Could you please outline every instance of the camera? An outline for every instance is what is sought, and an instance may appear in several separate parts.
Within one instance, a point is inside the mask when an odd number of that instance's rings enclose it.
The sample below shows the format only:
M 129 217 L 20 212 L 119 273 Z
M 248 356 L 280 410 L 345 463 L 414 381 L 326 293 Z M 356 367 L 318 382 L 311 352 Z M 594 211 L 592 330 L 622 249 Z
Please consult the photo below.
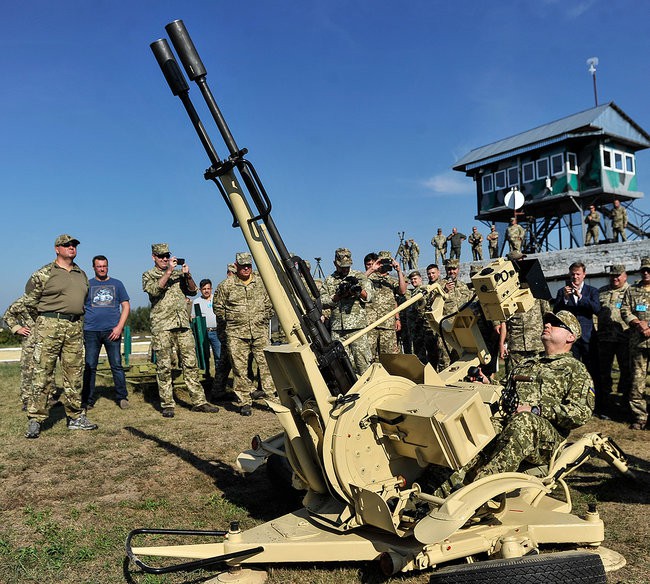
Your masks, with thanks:
M 185 263 L 185 259 L 183 258 L 177 258 L 177 266 L 183 266 Z
M 380 261 L 379 273 L 385 274 L 393 270 L 392 260 L 388 258 L 382 258 Z
M 347 297 L 354 297 L 359 296 L 362 290 L 362 286 L 359 284 L 359 280 L 354 276 L 348 276 L 342 280 L 338 287 L 336 293 L 340 298 Z

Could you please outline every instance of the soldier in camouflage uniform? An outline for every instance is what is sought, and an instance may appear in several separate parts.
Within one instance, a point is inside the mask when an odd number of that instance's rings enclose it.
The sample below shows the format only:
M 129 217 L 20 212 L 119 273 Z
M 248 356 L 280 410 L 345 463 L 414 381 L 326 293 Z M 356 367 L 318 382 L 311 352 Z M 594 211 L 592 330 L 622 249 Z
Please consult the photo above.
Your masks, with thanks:
M 525 234 L 524 228 L 519 224 L 514 216 L 510 221 L 510 225 L 506 230 L 506 239 L 510 247 L 510 252 L 521 252 Z
M 456 227 L 454 227 L 451 232 L 447 239 L 450 243 L 450 250 L 449 259 L 461 259 L 461 251 L 462 243 L 467 237 L 463 234 L 458 232 Z
M 499 238 L 499 234 L 496 229 L 496 225 L 492 225 L 490 233 L 487 235 L 489 255 L 490 259 L 495 259 L 499 257 L 498 244 Z
M 403 270 L 407 270 L 411 260 L 411 252 L 410 247 L 408 241 L 401 241 L 397 251 L 396 256 L 400 258 L 400 262 Z
M 596 209 L 594 205 L 590 205 L 589 210 L 589 214 L 585 217 L 584 222 L 587 226 L 585 241 L 585 246 L 592 244 L 598 244 L 599 240 L 600 214 Z
M 418 270 L 418 265 L 420 250 L 419 245 L 412 239 L 409 240 L 410 246 L 410 256 L 409 269 L 413 269 Z
M 366 317 L 369 324 L 377 320 L 397 307 L 397 295 L 405 295 L 407 287 L 403 273 L 398 263 L 393 259 L 389 251 L 382 251 L 378 254 L 370 253 L 364 259 L 366 270 L 365 274 L 372 284 L 373 290 L 372 300 L 366 304 Z M 380 354 L 395 354 L 399 352 L 397 344 L 397 332 L 401 330 L 401 318 L 399 312 L 395 317 L 388 319 L 368 333 L 368 340 L 373 361 L 378 360 Z M 397 271 L 397 278 L 392 277 L 388 273 L 393 269 Z
M 20 364 L 21 366 L 21 377 L 20 396 L 23 406 L 23 411 L 27 411 L 28 398 L 32 388 L 34 365 L 33 357 L 36 337 L 33 333 L 36 319 L 38 315 L 36 311 L 27 309 L 25 305 L 25 297 L 23 296 L 8 307 L 3 317 L 4 323 L 11 331 L 15 335 L 19 338 L 22 344 Z
M 440 265 L 444 265 L 446 260 L 447 246 L 447 239 L 444 235 L 441 228 L 438 228 L 437 233 L 431 240 L 431 244 L 435 250 L 435 260 L 436 264 Z
M 548 312 L 544 316 L 544 329 L 542 340 L 545 350 L 544 355 L 526 361 L 512 371 L 510 381 L 522 376 L 528 380 L 516 382 L 516 390 L 519 397 L 519 403 L 515 412 L 505 420 L 505 426 L 487 455 L 488 461 L 475 472 L 475 480 L 496 473 L 517 471 L 521 463 L 525 461 L 536 465 L 548 464 L 553 453 L 568 436 L 571 430 L 585 424 L 591 417 L 595 403 L 595 394 L 592 380 L 583 364 L 571 355 L 571 346 L 581 333 L 581 328 L 576 316 L 566 311 L 560 311 L 556 314 Z
M 27 417 L 28 421 L 27 438 L 39 438 L 41 425 L 48 417 L 48 400 L 53 386 L 56 362 L 60 358 L 63 381 L 63 391 L 62 400 L 67 418 L 67 427 L 71 430 L 94 430 L 98 427 L 87 419 L 81 404 L 82 378 L 84 363 L 83 323 L 84 303 L 89 288 L 87 276 L 74 261 L 79 241 L 66 233 L 55 239 L 56 260 L 38 270 L 31 276 L 25 287 L 24 304 L 27 311 L 38 313 L 33 332 L 35 337 L 33 387 L 28 397 Z
M 612 368 L 614 357 L 616 357 L 620 373 L 618 391 L 627 398 L 631 381 L 630 358 L 630 329 L 621 316 L 622 301 L 629 286 L 624 265 L 619 264 L 611 266 L 610 279 L 610 284 L 599 289 L 600 310 L 598 314 L 597 346 L 599 361 L 599 383 L 597 387 L 597 410 L 602 415 L 611 416 L 613 383 L 612 378 Z
M 628 223 L 627 210 L 623 207 L 622 207 L 619 200 L 615 198 L 611 215 L 613 235 L 613 241 L 618 242 L 619 234 L 623 241 L 627 240 L 625 231 L 627 227 Z
M 543 331 L 543 314 L 551 310 L 550 303 L 546 300 L 536 298 L 533 306 L 526 312 L 514 314 L 508 319 L 500 329 L 499 350 L 500 358 L 505 360 L 507 370 L 510 371 L 524 361 L 541 355 L 545 349 L 540 338 Z
M 644 395 L 646 387 L 646 382 L 650 360 L 650 257 L 642 257 L 641 262 L 641 281 L 629 287 L 624 296 L 621 308 L 621 316 L 623 320 L 631 329 L 630 352 L 632 380 L 629 396 L 629 403 L 633 418 L 631 429 L 640 430 L 646 426 L 648 418 L 647 405 Z
M 468 243 L 470 244 L 473 258 L 474 261 L 478 261 L 483 259 L 483 255 L 482 248 L 483 237 L 481 233 L 479 233 L 477 228 L 478 227 L 474 226 L 470 235 L 468 239 Z
M 372 299 L 373 292 L 372 285 L 364 273 L 351 269 L 352 263 L 352 256 L 350 250 L 346 248 L 338 248 L 335 253 L 334 265 L 336 269 L 334 273 L 326 278 L 321 289 L 321 297 L 323 308 L 331 310 L 330 319 L 332 340 L 342 340 L 367 326 L 366 306 Z M 370 348 L 367 335 L 364 335 L 345 348 L 351 360 L 354 371 L 359 375 L 363 374 L 370 365 L 371 361 Z
M 153 348 L 156 352 L 157 379 L 163 418 L 173 418 L 175 414 L 175 405 L 172 380 L 172 353 L 178 353 L 185 383 L 192 403 L 192 411 L 211 413 L 217 412 L 218 408 L 207 402 L 199 377 L 194 338 L 190 328 L 187 296 L 195 296 L 198 289 L 191 275 L 188 265 L 184 263 L 181 270 L 175 270 L 178 264 L 177 257 L 171 256 L 167 242 L 151 245 L 154 268 L 142 274 L 142 288 L 148 295 L 151 305 L 150 317 Z
M 445 263 L 446 274 L 446 278 L 440 282 L 443 289 L 446 294 L 446 297 L 443 309 L 443 318 L 456 313 L 463 305 L 469 301 L 472 295 L 471 291 L 465 283 L 458 279 L 459 269 L 459 261 L 456 259 L 450 259 Z M 439 350 L 439 357 L 438 370 L 441 371 L 446 368 L 453 362 L 442 335 L 440 335 L 438 344 Z
M 275 396 L 275 388 L 263 350 L 269 343 L 269 325 L 273 312 L 271 302 L 261 279 L 252 272 L 252 255 L 247 252 L 236 253 L 235 276 L 222 281 L 216 289 L 213 300 L 213 309 L 217 318 L 217 328 L 225 332 L 234 377 L 233 388 L 240 406 L 239 411 L 242 416 L 248 416 L 252 414 L 251 404 L 253 399 Z M 248 376 L 248 364 L 251 354 L 256 361 L 260 379 L 261 388 L 254 387 Z

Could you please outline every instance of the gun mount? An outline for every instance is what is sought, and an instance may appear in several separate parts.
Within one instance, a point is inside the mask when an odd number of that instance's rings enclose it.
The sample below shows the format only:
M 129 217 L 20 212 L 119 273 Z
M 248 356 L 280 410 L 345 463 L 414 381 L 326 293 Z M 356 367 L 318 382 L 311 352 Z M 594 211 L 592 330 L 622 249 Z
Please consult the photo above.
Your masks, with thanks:
M 163 532 L 220 537 L 224 541 L 197 545 L 132 547 L 131 540 L 152 530 L 134 530 L 127 539 L 127 554 L 142 570 L 158 573 L 216 565 L 236 566 L 296 562 L 380 561 L 384 573 L 434 568 L 451 561 L 483 554 L 499 558 L 516 558 L 537 550 L 545 543 L 571 543 L 597 547 L 604 538 L 604 526 L 595 510 L 583 519 L 571 514 L 570 497 L 563 479 L 587 453 L 603 451 L 625 471 L 624 455 L 600 437 L 559 457 L 545 479 L 521 473 L 507 473 L 483 478 L 443 498 L 426 491 L 425 473 L 433 466 L 457 471 L 478 454 L 496 435 L 490 418 L 499 406 L 500 387 L 462 381 L 470 367 L 490 360 L 478 327 L 479 305 L 487 319 L 503 318 L 529 307 L 533 295 L 521 286 L 513 264 L 500 258 L 473 277 L 477 297 L 451 318 L 442 319 L 443 291 L 438 285 L 428 291 L 433 297 L 429 317 L 460 355 L 460 360 L 440 374 L 411 355 L 385 355 L 357 379 L 346 354 L 343 343 L 333 341 L 322 322 L 318 290 L 303 260 L 289 254 L 271 215 L 271 202 L 255 170 L 233 138 L 206 81 L 207 72 L 181 20 L 165 27 L 189 78 L 197 84 L 230 155 L 221 161 L 190 99 L 188 85 L 165 39 L 150 45 L 171 89 L 181 100 L 211 163 L 204 177 L 214 182 L 247 242 L 288 342 L 264 350 L 281 403 L 268 403 L 285 431 L 239 457 L 240 466 L 250 471 L 270 454 L 285 455 L 292 467 L 294 484 L 305 491 L 304 508 L 242 533 L 236 525 L 223 532 Z M 139 559 L 139 555 L 184 558 L 192 561 L 165 568 L 152 568 Z M 252 573 L 240 570 L 236 581 L 256 582 Z M 395 310 L 402 310 L 423 297 L 419 293 Z M 563 486 L 564 500 L 550 496 L 558 485 Z

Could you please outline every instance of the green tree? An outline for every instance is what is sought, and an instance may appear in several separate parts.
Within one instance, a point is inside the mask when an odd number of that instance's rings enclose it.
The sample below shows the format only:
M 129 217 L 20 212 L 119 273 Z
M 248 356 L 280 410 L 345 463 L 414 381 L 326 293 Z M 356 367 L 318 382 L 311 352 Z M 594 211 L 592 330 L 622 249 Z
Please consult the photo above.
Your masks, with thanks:
M 140 307 L 136 308 L 130 312 L 127 322 L 131 329 L 132 333 L 150 333 L 150 306 Z

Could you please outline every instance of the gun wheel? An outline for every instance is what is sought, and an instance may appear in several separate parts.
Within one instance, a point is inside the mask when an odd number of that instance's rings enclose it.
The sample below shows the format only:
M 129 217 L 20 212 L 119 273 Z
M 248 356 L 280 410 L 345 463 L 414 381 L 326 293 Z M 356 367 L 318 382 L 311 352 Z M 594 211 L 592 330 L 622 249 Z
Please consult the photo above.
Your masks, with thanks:
M 507 582 L 511 584 L 565 584 L 569 582 L 589 582 L 589 584 L 607 584 L 603 563 L 597 554 L 570 551 L 550 554 L 546 554 L 509 559 L 492 560 L 443 568 L 431 576 L 429 584 L 491 584 L 495 582 Z

